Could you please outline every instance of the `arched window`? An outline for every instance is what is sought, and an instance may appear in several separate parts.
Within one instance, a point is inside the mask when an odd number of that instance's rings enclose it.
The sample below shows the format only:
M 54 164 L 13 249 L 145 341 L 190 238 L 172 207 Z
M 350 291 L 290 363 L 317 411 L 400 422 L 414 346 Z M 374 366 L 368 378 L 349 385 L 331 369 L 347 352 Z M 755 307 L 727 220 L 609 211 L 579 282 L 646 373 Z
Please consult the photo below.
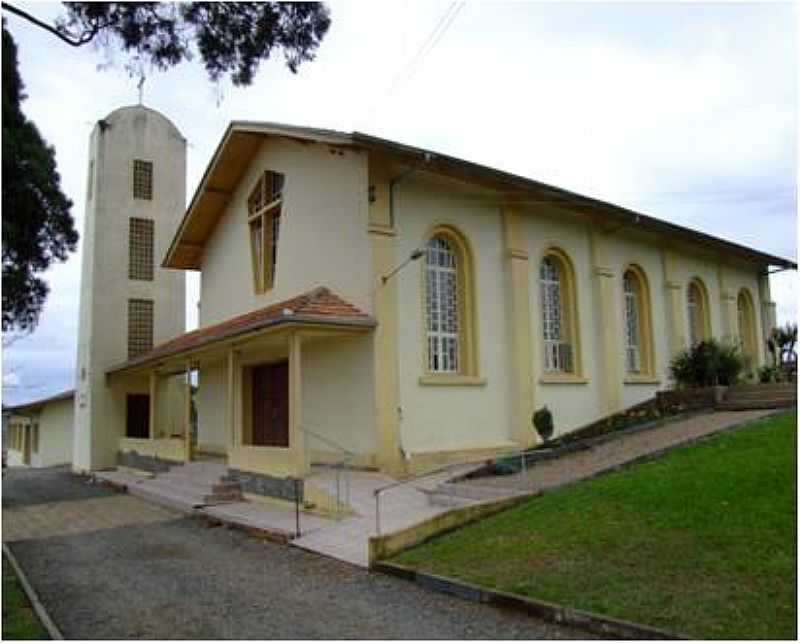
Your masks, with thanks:
M 691 347 L 709 338 L 708 306 L 705 288 L 702 283 L 697 279 L 693 279 L 689 284 L 687 290 L 687 307 L 689 338 L 689 345 Z
M 755 317 L 753 304 L 751 295 L 746 289 L 742 288 L 739 293 L 737 299 L 737 310 L 738 336 L 740 343 L 745 365 L 745 370 L 749 371 L 755 366 L 757 359 L 757 350 L 755 326 Z
M 650 311 L 649 291 L 644 273 L 637 267 L 631 266 L 623 273 L 623 307 L 625 350 L 625 368 L 627 373 L 634 375 L 652 374 L 654 360 L 653 356 Z
M 453 230 L 444 227 L 435 229 L 426 245 L 425 280 L 425 306 L 427 371 L 432 374 L 473 375 L 477 372 L 474 347 L 473 314 L 470 255 L 465 240 Z
M 546 373 L 578 373 L 578 365 L 576 345 L 577 341 L 576 332 L 577 327 L 574 280 L 571 265 L 565 255 L 556 250 L 550 250 L 541 261 L 539 270 L 543 344 L 544 352 L 544 369 Z

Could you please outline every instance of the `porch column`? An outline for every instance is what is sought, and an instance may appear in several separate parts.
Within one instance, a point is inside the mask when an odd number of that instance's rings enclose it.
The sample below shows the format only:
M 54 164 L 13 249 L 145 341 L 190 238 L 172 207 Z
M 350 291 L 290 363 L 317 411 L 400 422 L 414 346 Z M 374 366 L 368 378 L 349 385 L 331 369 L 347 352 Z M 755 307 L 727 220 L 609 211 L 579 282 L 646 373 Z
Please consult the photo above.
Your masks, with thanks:
M 149 439 L 152 440 L 156 438 L 155 424 L 156 420 L 156 402 L 157 380 L 157 374 L 155 370 L 151 370 L 149 374 Z
M 506 205 L 503 209 L 503 222 L 505 253 L 510 286 L 510 314 L 511 406 L 512 426 L 511 437 L 521 447 L 530 447 L 537 441 L 532 426 L 532 416 L 534 408 L 532 330 L 530 307 L 530 275 L 529 254 L 527 248 L 527 237 L 518 211 Z
M 308 472 L 308 460 L 305 445 L 305 437 L 303 429 L 302 404 L 302 347 L 301 336 L 297 333 L 291 333 L 288 340 L 289 382 L 289 443 L 295 463 L 295 475 L 301 477 Z
M 191 430 L 191 416 L 192 400 L 191 377 L 191 365 L 187 364 L 185 372 L 185 395 L 184 418 L 184 431 L 185 453 L 185 460 L 188 461 L 192 459 Z
M 236 388 L 237 382 L 237 371 L 239 363 L 239 351 L 235 350 L 231 348 L 228 353 L 227 362 L 227 385 L 226 408 L 226 426 L 228 437 L 229 448 L 232 449 L 240 444 L 240 440 L 237 435 L 237 417 L 236 404 L 238 397 Z
M 612 267 L 607 246 L 608 242 L 606 234 L 593 229 L 590 236 L 593 284 L 596 308 L 599 312 L 599 354 L 601 369 L 600 374 L 601 410 L 604 415 L 609 415 L 620 409 L 620 355 L 618 339 L 618 318 L 621 301 L 616 292 L 615 283 L 615 273 Z

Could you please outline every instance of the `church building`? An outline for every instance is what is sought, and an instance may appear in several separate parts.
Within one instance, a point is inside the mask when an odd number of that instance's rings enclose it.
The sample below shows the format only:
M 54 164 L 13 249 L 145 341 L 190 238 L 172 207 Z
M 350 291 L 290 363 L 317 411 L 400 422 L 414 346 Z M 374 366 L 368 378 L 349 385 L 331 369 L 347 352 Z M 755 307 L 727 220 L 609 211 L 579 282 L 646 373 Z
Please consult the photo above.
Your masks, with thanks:
M 399 475 L 462 459 L 473 459 L 536 444 L 530 416 L 543 405 L 552 411 L 558 435 L 640 402 L 671 386 L 668 366 L 673 354 L 709 337 L 740 343 L 750 372 L 765 362 L 765 336 L 776 323 L 768 276 L 770 268 L 795 269 L 796 263 L 565 190 L 448 156 L 365 135 L 263 122 L 231 122 L 187 208 L 184 204 L 186 141 L 165 117 L 143 106 L 120 108 L 98 123 L 91 136 L 74 415 L 73 469 L 85 472 L 122 465 L 153 470 L 201 457 L 218 458 L 246 492 L 290 498 L 295 480 L 304 480 L 314 464 L 340 462 Z M 198 271 L 201 281 L 199 328 L 185 333 L 184 271 Z

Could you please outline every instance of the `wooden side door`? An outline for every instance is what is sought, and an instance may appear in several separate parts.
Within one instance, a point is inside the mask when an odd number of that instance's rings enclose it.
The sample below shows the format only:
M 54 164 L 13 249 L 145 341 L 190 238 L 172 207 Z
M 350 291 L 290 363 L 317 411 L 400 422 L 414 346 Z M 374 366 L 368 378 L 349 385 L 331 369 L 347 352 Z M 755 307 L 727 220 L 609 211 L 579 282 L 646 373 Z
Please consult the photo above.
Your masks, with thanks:
M 127 394 L 127 403 L 126 437 L 148 439 L 150 431 L 149 425 L 150 423 L 150 399 L 148 394 Z
M 254 367 L 252 373 L 252 445 L 259 446 L 289 447 L 288 424 L 288 362 L 282 362 Z

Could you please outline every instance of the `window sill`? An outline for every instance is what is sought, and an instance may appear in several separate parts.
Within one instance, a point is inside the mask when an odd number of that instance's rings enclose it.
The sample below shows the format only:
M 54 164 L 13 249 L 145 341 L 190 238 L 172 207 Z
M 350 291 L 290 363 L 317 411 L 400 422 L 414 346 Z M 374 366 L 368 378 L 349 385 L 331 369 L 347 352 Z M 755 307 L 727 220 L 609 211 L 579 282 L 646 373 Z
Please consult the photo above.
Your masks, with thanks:
M 661 385 L 661 379 L 657 377 L 649 375 L 627 375 L 623 380 L 624 385 Z
M 418 381 L 420 385 L 425 386 L 486 386 L 486 378 L 477 376 L 453 374 L 432 374 L 419 377 Z
M 555 374 L 553 375 L 545 375 L 539 378 L 539 383 L 545 385 L 556 384 L 579 385 L 588 385 L 588 379 L 574 374 Z

